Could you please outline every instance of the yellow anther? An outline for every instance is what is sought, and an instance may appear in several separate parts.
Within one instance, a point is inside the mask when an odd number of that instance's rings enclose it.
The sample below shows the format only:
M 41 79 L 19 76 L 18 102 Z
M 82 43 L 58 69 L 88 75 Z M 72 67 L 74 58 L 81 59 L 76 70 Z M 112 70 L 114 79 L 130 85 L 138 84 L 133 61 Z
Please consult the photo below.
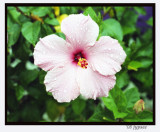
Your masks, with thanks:
M 87 69 L 87 67 L 88 63 L 86 59 L 82 58 L 80 58 L 77 64 L 78 65 L 83 68 L 86 69 Z

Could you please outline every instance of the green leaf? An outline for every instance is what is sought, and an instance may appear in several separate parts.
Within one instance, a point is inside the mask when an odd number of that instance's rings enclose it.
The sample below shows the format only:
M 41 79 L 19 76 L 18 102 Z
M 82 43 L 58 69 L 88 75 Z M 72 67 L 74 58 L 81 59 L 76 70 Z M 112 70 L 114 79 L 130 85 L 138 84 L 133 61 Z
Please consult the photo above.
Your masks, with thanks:
M 133 7 L 135 11 L 139 14 L 144 15 L 146 15 L 146 11 L 145 11 L 144 7 Z
M 138 14 L 136 13 L 132 10 L 130 10 L 128 9 L 124 14 L 122 17 L 120 22 L 122 26 L 123 31 L 123 35 L 125 35 L 133 33 L 137 30 L 136 25 L 137 20 L 138 18 Z
M 47 7 L 43 6 L 45 7 L 37 7 L 33 10 L 31 12 L 35 15 L 40 16 L 38 17 L 43 17 L 50 13 L 52 9 L 51 7 Z
M 100 25 L 101 25 L 101 24 L 103 20 L 100 12 L 98 12 L 97 20 L 97 24 Z
M 120 41 L 124 40 L 123 39 L 123 33 L 120 23 L 114 19 L 110 18 L 111 19 L 108 19 L 104 21 L 103 21 L 102 25 L 103 29 L 102 30 L 102 34 L 100 35 L 105 36 L 110 36 Z
M 13 67 L 13 68 L 17 66 L 21 61 L 22 60 L 16 59 L 11 63 L 11 67 Z
M 49 15 L 49 18 L 55 18 L 55 15 L 51 12 L 47 15 Z
M 20 23 L 24 23 L 28 21 L 31 21 L 29 17 L 28 19 L 28 17 L 21 14 L 19 17 L 19 19 Z
M 127 100 L 127 106 L 125 107 L 129 108 L 133 108 L 134 104 L 140 99 L 140 95 L 137 88 L 128 88 L 130 89 L 126 89 L 124 92 L 125 95 Z
M 34 70 L 38 68 L 38 67 L 29 61 L 27 61 L 25 66 L 27 70 Z
M 123 16 L 121 23 L 122 21 L 122 25 L 126 24 L 127 26 L 131 26 L 131 25 L 136 24 L 138 18 L 138 14 L 136 13 L 132 10 L 128 9 Z M 135 26 L 136 25 L 134 25 L 134 26 Z
M 128 45 L 131 51 L 130 50 L 130 55 L 132 55 L 128 58 L 131 58 L 132 59 L 132 61 L 135 56 L 137 51 L 142 45 L 138 37 L 135 42 L 133 38 L 130 38 Z M 131 61 L 130 59 L 129 63 Z
M 86 102 L 84 100 L 77 98 L 79 99 L 74 100 L 72 103 L 72 108 L 75 114 L 79 115 L 80 114 L 81 114 L 84 109 L 86 105 Z
M 75 7 L 69 6 L 60 6 L 60 10 L 61 14 L 78 14 L 80 12 L 78 12 L 80 8 L 81 7 L 75 6 L 77 7 L 73 6 Z M 84 8 L 83 9 L 84 11 Z
M 32 10 L 36 8 L 37 7 L 27 6 L 18 6 L 19 9 L 24 13 L 28 15 L 29 15 L 29 14 Z
M 48 112 L 45 112 L 42 117 L 44 119 L 39 122 L 51 122 L 52 121 L 49 117 L 47 113 Z
M 89 7 L 86 9 L 85 10 L 83 14 L 86 16 L 88 16 L 88 15 L 99 25 L 101 22 L 101 18 L 99 14 L 97 18 L 97 16 L 96 12 L 91 8 L 93 7 Z
M 29 42 L 25 40 L 25 39 L 22 35 L 21 33 L 17 43 L 16 42 L 16 46 L 15 44 L 12 48 L 13 53 L 16 59 L 17 58 L 21 60 L 21 61 L 25 61 L 29 59 L 29 54 L 32 52 L 30 48 L 29 49 L 30 45 Z
M 36 79 L 30 83 L 29 82 L 29 86 L 28 84 L 26 89 L 28 92 L 30 97 L 31 95 L 32 97 L 33 98 L 40 101 L 42 105 L 43 103 L 44 105 L 45 100 L 47 96 L 47 95 L 44 83 L 42 84 L 39 83 L 38 78 L 37 76 Z
M 10 14 L 7 14 L 7 30 L 8 30 L 12 27 L 13 23 L 14 25 L 15 23 Z
M 18 111 L 20 116 L 19 120 L 22 120 L 24 122 L 38 122 L 41 118 L 41 113 L 42 107 L 38 105 L 38 103 L 32 100 L 32 101 L 33 102 L 29 101 L 24 104 L 24 102 L 21 107 L 21 109 L 22 110 Z
M 109 93 L 109 96 L 107 97 L 103 97 L 102 99 L 105 106 L 111 111 L 113 111 L 115 119 L 118 118 L 124 118 L 126 115 L 127 117 L 126 108 L 127 103 L 126 98 L 121 89 L 115 86 Z
M 122 25 L 124 35 L 130 34 L 135 32 L 136 31 L 136 27 L 132 25 L 131 27 L 124 25 L 123 27 Z
M 33 23 L 31 22 L 27 22 L 22 25 L 22 30 L 21 30 L 23 35 L 27 41 L 28 41 L 32 44 L 35 45 L 36 41 L 37 42 L 41 27 L 40 24 L 41 24 L 40 21 L 37 21 Z
M 42 38 L 48 35 L 53 34 L 53 30 L 52 29 L 49 25 L 45 24 L 42 24 L 41 32 L 40 33 L 40 37 L 42 37 Z
M 133 73 L 132 74 L 132 75 L 134 78 L 142 83 L 143 83 L 144 88 L 145 87 L 149 87 L 153 85 L 153 70 L 152 69 L 148 70 L 149 69 L 144 69 L 142 70 L 137 71 L 139 72 Z M 151 88 L 150 90 L 152 91 Z
M 50 25 L 57 26 L 55 25 L 59 25 L 59 24 L 58 20 L 54 18 L 50 19 L 51 18 L 47 18 L 43 21 L 46 23 Z
M 150 17 L 148 21 L 147 19 L 147 24 L 151 26 L 153 26 L 153 17 Z
M 135 58 L 143 57 L 147 57 L 152 59 L 153 57 L 153 43 L 149 43 L 149 44 L 144 45 L 140 48 L 138 50 L 135 55 Z
M 7 90 L 6 88 L 7 92 L 7 106 L 9 110 L 13 111 L 17 111 L 19 103 L 18 104 L 17 98 L 15 92 L 16 91 L 12 88 L 14 87 L 12 83 L 10 78 L 7 77 Z
M 128 116 L 127 115 L 124 119 L 125 122 L 153 122 L 153 113 L 148 111 L 142 111 L 144 112 L 139 112 L 141 113 L 137 114 L 134 112 L 129 113 Z
M 141 43 L 145 46 L 149 46 L 147 45 L 151 44 L 153 45 L 153 33 L 152 35 L 153 32 L 151 28 L 147 28 L 149 29 L 144 33 L 142 37 L 142 42 L 144 43 Z
M 11 56 L 9 55 L 7 55 L 7 67 L 9 67 L 11 63 Z
M 28 94 L 26 90 L 21 86 L 17 86 L 16 88 L 15 86 L 16 96 L 18 101 L 20 101 L 23 97 L 24 96 Z
M 141 68 L 142 66 L 141 62 L 135 61 L 131 61 L 128 66 L 128 70 L 131 70 L 138 71 L 138 68 Z
M 42 88 L 44 87 L 39 87 L 41 86 L 37 84 L 37 86 L 33 87 L 27 87 L 27 91 L 30 97 L 31 95 L 34 99 L 38 100 L 42 100 L 46 97 L 44 96 L 45 94 L 45 89 Z
M 19 118 L 19 113 L 17 112 L 18 113 L 13 112 L 15 113 L 10 113 L 8 114 L 7 112 L 7 122 L 18 122 Z
M 109 15 L 111 18 L 115 16 L 114 10 L 112 9 L 109 10 Z
M 127 7 L 114 7 L 116 12 L 116 17 L 117 15 L 118 20 L 121 20 L 121 18 L 123 15 L 126 8 Z
M 142 57 L 144 58 L 139 58 L 138 61 L 141 62 L 142 65 L 141 68 L 147 68 L 153 64 L 153 59 L 147 58 Z
M 17 41 L 19 37 L 21 29 L 21 28 L 19 24 L 13 24 L 8 30 L 8 46 L 10 46 L 14 45 Z
M 41 70 L 39 73 L 39 80 L 40 84 L 44 84 L 44 79 L 47 73 L 45 71 Z
M 59 32 L 61 33 L 56 33 L 56 35 L 57 35 L 65 40 L 66 38 L 64 34 L 64 33 Z
M 53 122 L 59 115 L 60 117 L 60 114 L 64 113 L 65 107 L 62 105 L 58 104 L 55 100 L 51 99 L 46 101 L 48 102 L 46 103 L 47 107 L 46 105 L 47 110 L 46 110 L 49 117 Z
M 96 21 L 97 16 L 95 12 L 92 8 L 93 7 L 89 7 L 86 9 L 85 10 L 83 14 L 86 16 L 90 15 L 91 18 L 95 21 Z
M 93 115 L 89 118 L 87 122 L 115 122 L 114 117 L 112 112 L 107 109 L 102 108 L 100 105 L 98 105 Z
M 123 92 L 119 87 L 115 86 L 110 92 L 114 100 L 114 101 L 116 104 L 119 111 L 120 112 L 124 112 L 126 108 L 126 105 L 127 101 L 126 103 L 126 98 Z
M 57 116 L 58 117 L 60 113 L 59 112 L 58 107 L 55 101 L 53 100 L 48 100 L 47 103 L 47 113 L 49 117 L 53 122 Z
M 17 11 L 15 7 L 8 7 L 7 9 L 9 14 L 13 20 L 15 22 L 19 24 L 20 24 L 19 18 L 21 14 L 21 13 Z
M 120 88 L 121 88 L 127 85 L 129 81 L 129 77 L 127 71 L 120 71 L 120 72 L 116 74 L 116 79 L 117 77 L 116 81 L 116 85 Z
M 38 71 L 36 70 L 24 70 L 26 71 L 21 71 L 19 75 L 19 79 L 22 85 L 25 86 L 27 85 L 36 79 L 38 75 Z

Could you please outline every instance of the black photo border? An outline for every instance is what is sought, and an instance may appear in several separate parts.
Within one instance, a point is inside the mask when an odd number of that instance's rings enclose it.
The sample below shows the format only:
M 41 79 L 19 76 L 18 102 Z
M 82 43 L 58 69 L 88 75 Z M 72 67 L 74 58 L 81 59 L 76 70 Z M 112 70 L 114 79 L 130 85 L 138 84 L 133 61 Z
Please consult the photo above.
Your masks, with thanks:
M 156 114 L 155 107 L 155 102 L 156 80 L 155 82 L 156 71 L 155 73 L 156 66 L 155 61 L 156 63 L 156 42 L 155 44 L 156 36 L 155 30 L 156 26 L 155 24 L 156 16 L 156 11 L 155 13 L 156 7 L 156 3 L 5 3 L 5 125 L 155 125 L 155 112 Z M 152 31 L 153 39 L 153 122 L 7 122 L 7 7 L 9 6 L 148 6 L 152 7 L 153 11 L 153 33 Z

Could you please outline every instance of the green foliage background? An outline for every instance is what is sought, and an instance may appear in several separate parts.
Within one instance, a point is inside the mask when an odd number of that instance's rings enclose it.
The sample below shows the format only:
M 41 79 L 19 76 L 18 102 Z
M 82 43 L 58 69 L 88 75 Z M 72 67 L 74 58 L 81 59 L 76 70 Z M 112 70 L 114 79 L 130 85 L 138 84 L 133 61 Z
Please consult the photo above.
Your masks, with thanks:
M 142 34 L 140 30 L 136 25 L 139 15 L 145 15 L 146 13 L 143 7 L 97 7 L 71 7 L 67 6 L 63 7 L 59 7 L 60 11 L 59 15 L 55 15 L 56 9 L 52 7 L 33 7 L 17 6 L 19 7 L 8 6 L 7 9 L 7 81 L 7 122 L 152 122 L 153 120 L 153 64 L 153 39 L 152 32 L 153 18 L 151 17 L 146 23 L 151 26 Z M 89 14 L 92 18 L 100 27 L 99 37 L 108 35 L 118 40 L 127 54 L 126 62 L 122 66 L 122 70 L 116 74 L 117 79 L 116 82 L 116 86 L 109 92 L 109 96 L 100 98 L 93 100 L 89 99 L 87 100 L 80 96 L 75 100 L 68 103 L 58 103 L 50 94 L 46 92 L 45 87 L 43 83 L 46 72 L 45 72 L 34 65 L 33 54 L 34 47 L 40 37 L 43 37 L 50 34 L 56 34 L 65 39 L 64 33 L 56 32 L 55 26 L 61 25 L 57 19 L 61 14 L 77 14 L 82 12 L 85 16 Z M 145 110 L 137 115 L 133 109 L 134 104 L 140 99 L 143 99 L 145 103 Z M 106 20 L 102 20 L 105 15 L 110 16 Z

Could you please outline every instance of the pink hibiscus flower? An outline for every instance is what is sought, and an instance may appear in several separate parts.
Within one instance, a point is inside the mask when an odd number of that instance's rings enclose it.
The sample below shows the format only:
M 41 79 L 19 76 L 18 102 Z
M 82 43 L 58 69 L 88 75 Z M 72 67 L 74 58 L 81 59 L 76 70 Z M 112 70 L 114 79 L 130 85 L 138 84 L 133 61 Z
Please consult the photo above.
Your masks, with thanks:
M 91 98 L 96 99 L 97 97 L 108 96 L 109 90 L 113 88 L 115 84 L 116 77 L 115 76 L 116 72 L 121 71 L 121 64 L 125 61 L 126 55 L 118 41 L 108 36 L 103 36 L 96 42 L 99 32 L 99 28 L 97 24 L 92 20 L 90 16 L 85 16 L 82 14 L 73 14 L 64 19 L 61 24 L 61 31 L 66 35 L 66 40 L 63 39 L 55 35 L 49 35 L 41 39 L 36 45 L 34 51 L 34 63 L 41 68 L 46 71 L 48 71 L 44 81 L 47 91 L 51 92 L 54 98 L 59 102 L 69 102 L 77 98 L 80 94 L 87 98 Z

